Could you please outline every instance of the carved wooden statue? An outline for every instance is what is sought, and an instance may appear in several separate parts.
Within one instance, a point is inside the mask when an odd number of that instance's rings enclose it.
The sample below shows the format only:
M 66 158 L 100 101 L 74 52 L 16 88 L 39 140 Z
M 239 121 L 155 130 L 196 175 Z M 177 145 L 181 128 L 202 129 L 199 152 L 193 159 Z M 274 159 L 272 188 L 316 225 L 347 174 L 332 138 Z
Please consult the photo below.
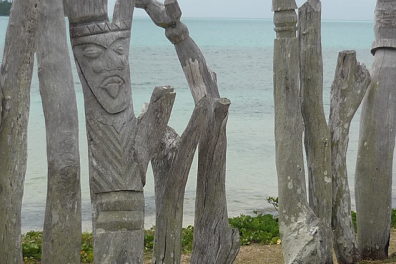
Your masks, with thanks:
M 95 263 L 142 263 L 143 259 L 144 235 L 143 231 L 144 221 L 144 201 L 143 188 L 145 184 L 145 177 L 148 164 L 158 146 L 166 128 L 175 96 L 171 87 L 156 87 L 146 111 L 136 118 L 133 109 L 128 57 L 129 52 L 132 18 L 135 1 L 117 1 L 112 22 L 108 21 L 106 1 L 74 1 L 70 0 L 66 2 L 70 25 L 70 38 L 80 79 L 83 87 L 85 102 L 87 133 L 89 148 L 89 160 L 91 199 L 93 208 L 93 226 Z
M 358 154 L 356 166 L 355 186 L 358 234 L 358 246 L 363 258 L 382 259 L 388 256 L 388 252 L 390 233 L 391 211 L 392 201 L 391 197 L 392 191 L 392 169 L 396 130 L 396 92 L 395 88 L 396 76 L 396 33 L 395 29 L 396 1 L 378 0 L 375 11 L 374 27 L 375 39 L 372 48 L 373 59 L 370 71 L 372 80 L 362 104 Z
M 323 226 L 308 204 L 307 199 L 303 157 L 302 138 L 303 126 L 298 82 L 299 78 L 299 45 L 296 33 L 297 16 L 295 10 L 297 6 L 294 0 L 273 0 L 274 20 L 276 35 L 274 43 L 274 92 L 275 114 L 276 163 L 278 179 L 279 207 L 279 226 L 285 263 L 326 263 L 326 255 L 322 246 L 323 232 Z

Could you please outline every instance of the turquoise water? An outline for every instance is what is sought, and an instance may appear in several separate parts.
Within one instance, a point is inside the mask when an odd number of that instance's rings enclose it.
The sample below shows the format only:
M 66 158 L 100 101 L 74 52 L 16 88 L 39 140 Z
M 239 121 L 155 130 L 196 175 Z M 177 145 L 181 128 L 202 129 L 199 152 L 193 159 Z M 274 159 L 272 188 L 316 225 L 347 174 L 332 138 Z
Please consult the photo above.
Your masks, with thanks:
M 190 34 L 205 55 L 208 64 L 218 75 L 218 82 L 221 95 L 232 100 L 227 129 L 228 136 L 227 173 L 226 185 L 229 216 L 252 214 L 253 210 L 271 212 L 272 208 L 265 202 L 265 197 L 277 195 L 277 184 L 275 160 L 272 78 L 273 40 L 275 36 L 271 19 L 190 19 L 183 20 L 190 30 Z M 130 56 L 130 62 L 134 105 L 136 114 L 139 114 L 141 105 L 149 100 L 153 87 L 161 85 L 173 85 L 177 94 L 170 123 L 180 135 L 186 126 L 193 108 L 193 101 L 173 46 L 165 37 L 163 29 L 156 27 L 148 18 L 136 18 L 133 25 Z M 23 207 L 23 230 L 42 229 L 46 195 L 46 160 L 44 120 L 38 88 L 38 80 L 36 72 L 32 83 L 31 110 L 29 125 L 29 153 Z M 328 115 L 330 97 L 329 92 L 339 51 L 349 49 L 357 50 L 358 60 L 370 66 L 371 61 L 370 46 L 374 38 L 372 22 L 323 21 L 322 28 L 323 57 L 324 61 L 324 100 L 326 115 Z M 81 166 L 83 201 L 83 211 L 84 229 L 90 229 L 90 208 L 88 182 L 88 164 L 82 91 L 73 61 L 74 76 L 79 110 Z M 186 187 L 185 212 L 185 225 L 193 223 L 196 172 L 197 166 L 195 161 Z M 152 172 L 149 168 L 145 190 L 146 202 L 146 228 L 154 224 L 154 192 Z M 358 136 L 358 113 L 352 124 L 348 157 L 350 180 L 353 188 L 353 178 Z M 0 58 L 2 57 L 6 27 L 9 18 L 0 17 Z

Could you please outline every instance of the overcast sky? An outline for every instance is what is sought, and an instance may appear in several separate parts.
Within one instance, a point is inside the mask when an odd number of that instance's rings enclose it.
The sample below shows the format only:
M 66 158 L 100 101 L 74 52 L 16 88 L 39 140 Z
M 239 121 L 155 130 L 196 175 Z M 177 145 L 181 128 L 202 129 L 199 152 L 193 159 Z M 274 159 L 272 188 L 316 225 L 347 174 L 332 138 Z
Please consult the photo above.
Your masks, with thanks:
M 272 0 L 178 0 L 179 4 L 183 12 L 183 17 L 199 17 L 222 18 L 272 18 L 273 15 L 271 10 L 272 4 Z M 375 4 L 376 0 L 322 0 L 322 19 L 329 20 L 373 20 Z M 112 16 L 115 0 L 109 0 L 109 15 Z M 135 16 L 146 16 L 145 12 L 142 10 L 135 10 Z M 300 6 L 306 1 L 304 0 L 296 0 L 297 5 Z

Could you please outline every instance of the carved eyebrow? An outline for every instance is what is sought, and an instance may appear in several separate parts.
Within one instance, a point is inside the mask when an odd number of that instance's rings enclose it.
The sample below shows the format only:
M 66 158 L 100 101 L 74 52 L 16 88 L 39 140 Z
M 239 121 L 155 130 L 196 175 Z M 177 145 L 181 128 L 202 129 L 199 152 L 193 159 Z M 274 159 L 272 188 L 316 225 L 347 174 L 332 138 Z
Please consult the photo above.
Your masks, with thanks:
M 97 43 L 93 43 L 92 42 L 88 43 L 81 44 L 83 45 L 88 45 L 86 46 L 91 45 L 98 46 L 98 47 L 103 49 L 107 49 L 107 47 Z
M 95 43 L 90 42 L 88 43 L 83 43 L 75 45 L 72 46 L 74 47 L 78 47 L 82 46 L 85 50 L 86 49 L 88 45 L 93 45 L 98 47 L 99 48 L 103 49 L 107 49 L 108 47 Z
M 125 41 L 129 39 L 128 38 L 122 37 L 120 38 L 119 38 L 114 41 L 110 44 L 110 48 L 111 47 L 114 45 L 118 44 L 120 42 L 124 44 Z

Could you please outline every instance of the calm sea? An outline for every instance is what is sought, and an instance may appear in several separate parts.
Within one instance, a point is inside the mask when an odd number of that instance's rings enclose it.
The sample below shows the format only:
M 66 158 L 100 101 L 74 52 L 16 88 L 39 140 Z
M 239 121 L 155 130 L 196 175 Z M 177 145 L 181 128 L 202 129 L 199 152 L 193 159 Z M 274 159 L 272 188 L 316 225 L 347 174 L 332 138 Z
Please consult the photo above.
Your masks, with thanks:
M 205 55 L 208 64 L 218 75 L 218 82 L 221 96 L 229 98 L 232 102 L 230 110 L 227 131 L 228 135 L 227 174 L 226 184 L 229 215 L 252 214 L 254 210 L 261 212 L 273 212 L 272 208 L 264 199 L 269 196 L 277 196 L 277 181 L 275 165 L 273 89 L 272 72 L 274 27 L 271 19 L 200 19 L 186 18 L 182 21 L 189 27 L 190 34 Z M 186 126 L 194 105 L 189 89 L 173 46 L 164 36 L 164 31 L 156 26 L 147 18 L 135 18 L 133 24 L 130 58 L 133 97 L 136 114 L 139 114 L 141 105 L 149 100 L 153 87 L 161 85 L 173 85 L 177 94 L 170 124 L 181 134 Z M 29 153 L 22 213 L 23 232 L 33 229 L 42 229 L 45 208 L 47 168 L 46 163 L 45 129 L 37 75 L 35 71 L 31 91 L 31 109 L 29 125 Z M 322 28 L 323 57 L 324 61 L 324 100 L 326 116 L 329 112 L 330 90 L 339 50 L 357 50 L 358 60 L 369 66 L 371 62 L 370 46 L 374 38 L 373 29 L 373 22 L 323 21 Z M 91 212 L 89 198 L 87 143 L 86 138 L 82 89 L 73 63 L 74 75 L 79 111 L 83 213 L 84 229 L 89 229 Z M 193 224 L 197 164 L 195 160 L 187 183 L 184 209 L 185 217 L 184 225 Z M 359 112 L 352 123 L 348 156 L 350 184 L 353 190 L 354 174 L 358 135 Z M 146 203 L 146 228 L 155 224 L 154 190 L 152 173 L 149 167 L 145 189 Z M 5 35 L 8 19 L 0 16 L 0 59 L 3 52 Z

